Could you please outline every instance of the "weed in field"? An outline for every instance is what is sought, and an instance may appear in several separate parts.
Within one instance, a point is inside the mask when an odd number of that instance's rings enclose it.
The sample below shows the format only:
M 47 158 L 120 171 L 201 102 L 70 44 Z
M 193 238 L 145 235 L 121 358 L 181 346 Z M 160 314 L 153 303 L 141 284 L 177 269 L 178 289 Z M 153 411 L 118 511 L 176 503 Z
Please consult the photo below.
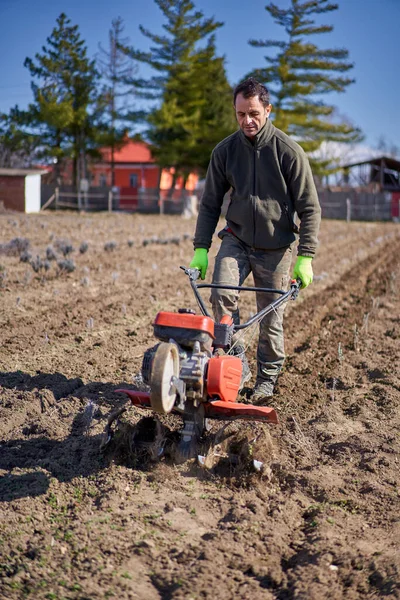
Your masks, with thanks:
M 67 530 L 64 534 L 64 540 L 67 541 L 71 541 L 73 539 L 74 535 L 73 531 L 69 530 Z
M 341 499 L 332 502 L 333 505 L 336 506 L 346 512 L 348 512 L 352 514 L 356 514 L 360 511 L 360 507 L 356 504 L 350 499 Z
M 355 352 L 359 352 L 359 331 L 357 325 L 356 323 L 354 326 L 353 348 Z
M 131 239 L 129 239 L 127 243 L 130 248 L 134 246 L 134 241 Z
M 88 434 L 95 413 L 98 407 L 96 403 L 92 400 L 90 399 L 87 403 L 83 412 L 82 417 L 83 425 L 85 433 Z
M 343 360 L 343 351 L 341 345 L 341 344 L 339 341 L 338 348 L 338 356 L 339 364 L 342 364 Z
M 70 273 L 74 271 L 76 267 L 74 262 L 69 259 L 65 259 L 67 260 L 58 260 L 57 264 L 59 271 L 59 275 L 66 273 Z
M 372 305 L 371 312 L 372 312 L 379 308 L 381 302 L 381 298 L 379 297 L 372 297 Z
M 104 245 L 104 250 L 107 252 L 113 252 L 117 247 L 117 243 L 114 241 L 109 241 L 111 242 L 106 242 Z
M 75 500 L 79 503 L 82 502 L 83 498 L 83 491 L 81 488 L 77 487 L 75 488 L 74 489 L 74 496 Z
M 46 257 L 48 261 L 55 261 L 57 260 L 57 256 L 52 246 L 48 246 L 46 249 Z
M 23 252 L 28 250 L 30 244 L 29 240 L 25 238 L 20 238 L 18 237 L 13 239 L 9 242 L 5 244 L 0 244 L 0 255 L 14 256 L 18 256 Z
M 22 282 L 24 286 L 28 286 L 30 283 L 32 279 L 32 273 L 29 271 L 25 271 Z
M 127 572 L 125 572 L 121 574 L 121 577 L 124 578 L 128 579 L 132 579 L 132 576 Z
M 7 279 L 7 272 L 4 266 L 2 265 L 0 265 L 0 289 L 4 287 L 6 279 Z
M 66 257 L 71 254 L 74 250 L 73 245 L 68 242 L 64 240 L 57 240 L 54 245 L 58 251 L 62 253 L 64 257 Z
M 58 507 L 58 501 L 56 495 L 52 492 L 50 492 L 47 498 L 49 505 L 54 509 Z
M 332 379 L 331 397 L 331 401 L 334 402 L 335 398 L 335 392 L 337 383 L 337 379 L 335 378 Z
M 96 487 L 94 486 L 90 486 L 87 488 L 87 492 L 89 496 L 93 498 L 97 496 L 98 491 Z
M 310 441 L 306 436 L 301 428 L 299 423 L 296 418 L 292 414 L 291 419 L 294 426 L 294 430 L 293 433 L 288 433 L 288 438 L 292 439 L 294 444 L 298 447 L 301 447 L 303 451 L 307 454 L 311 455 L 313 450 L 312 445 Z
M 82 242 L 79 248 L 79 252 L 82 254 L 86 253 L 89 247 L 87 242 Z
M 29 263 L 32 259 L 32 254 L 26 250 L 20 254 L 20 262 Z
M 365 313 L 363 319 L 363 323 L 361 328 L 361 332 L 362 334 L 367 335 L 368 333 L 369 315 L 369 313 Z
M 389 290 L 392 295 L 396 295 L 398 292 L 398 280 L 395 272 L 391 272 L 390 276 L 389 285 Z
M 30 266 L 31 266 L 35 273 L 43 273 L 49 271 L 51 266 L 49 261 L 47 259 L 43 260 L 41 259 L 39 255 L 37 255 L 35 259 L 31 259 L 29 262 Z

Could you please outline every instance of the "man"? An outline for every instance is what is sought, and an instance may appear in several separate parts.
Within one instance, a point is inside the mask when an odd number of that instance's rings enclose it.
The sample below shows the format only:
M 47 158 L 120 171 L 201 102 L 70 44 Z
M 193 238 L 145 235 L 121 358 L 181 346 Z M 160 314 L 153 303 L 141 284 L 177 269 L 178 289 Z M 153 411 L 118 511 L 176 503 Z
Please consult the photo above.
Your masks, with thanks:
M 194 237 L 195 252 L 190 267 L 199 269 L 204 280 L 208 265 L 207 255 L 220 215 L 224 195 L 231 189 L 229 205 L 226 216 L 227 225 L 218 235 L 222 241 L 215 263 L 213 283 L 224 285 L 242 285 L 251 271 L 255 286 L 282 289 L 288 285 L 293 246 L 299 232 L 298 254 L 292 278 L 300 278 L 303 289 L 312 282 L 313 274 L 311 262 L 315 254 L 320 221 L 320 207 L 308 159 L 300 146 L 272 124 L 268 117 L 272 109 L 267 88 L 253 78 L 248 78 L 237 86 L 234 92 L 234 104 L 239 130 L 220 142 L 213 150 L 207 174 Z M 263 404 L 273 394 L 275 383 L 284 363 L 283 306 L 263 318 L 260 327 L 257 355 L 257 376 L 252 398 L 252 403 Z M 235 323 L 239 323 L 238 293 L 227 290 L 212 288 L 211 300 L 215 319 L 219 321 L 223 315 L 231 315 Z M 233 352 L 242 356 L 243 370 L 242 384 L 251 377 L 242 345 L 237 337 L 233 345 Z M 274 299 L 273 294 L 257 293 L 257 309 L 260 310 Z M 293 220 L 296 212 L 300 219 L 300 230 Z

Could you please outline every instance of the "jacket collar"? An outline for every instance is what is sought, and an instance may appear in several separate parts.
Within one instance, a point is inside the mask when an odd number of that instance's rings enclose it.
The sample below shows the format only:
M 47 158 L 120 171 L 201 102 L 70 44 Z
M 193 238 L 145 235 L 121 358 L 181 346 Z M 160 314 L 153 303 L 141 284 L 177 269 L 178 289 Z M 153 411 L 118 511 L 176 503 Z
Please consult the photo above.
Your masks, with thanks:
M 265 124 L 262 128 L 257 134 L 253 142 L 251 142 L 249 138 L 246 137 L 241 129 L 239 131 L 240 136 L 243 142 L 253 147 L 260 148 L 266 145 L 271 138 L 274 132 L 275 127 L 269 119 L 267 119 Z

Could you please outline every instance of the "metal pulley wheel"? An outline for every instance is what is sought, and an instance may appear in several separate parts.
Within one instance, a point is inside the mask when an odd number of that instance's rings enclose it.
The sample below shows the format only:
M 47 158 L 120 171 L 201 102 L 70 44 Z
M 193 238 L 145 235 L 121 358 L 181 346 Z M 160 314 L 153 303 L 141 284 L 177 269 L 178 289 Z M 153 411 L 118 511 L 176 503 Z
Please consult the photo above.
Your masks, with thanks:
M 179 354 L 177 346 L 172 343 L 160 343 L 154 355 L 151 371 L 151 386 L 150 401 L 152 409 L 157 412 L 162 414 L 166 414 L 170 413 L 174 406 L 176 398 L 176 390 L 173 384 L 173 378 L 179 376 Z

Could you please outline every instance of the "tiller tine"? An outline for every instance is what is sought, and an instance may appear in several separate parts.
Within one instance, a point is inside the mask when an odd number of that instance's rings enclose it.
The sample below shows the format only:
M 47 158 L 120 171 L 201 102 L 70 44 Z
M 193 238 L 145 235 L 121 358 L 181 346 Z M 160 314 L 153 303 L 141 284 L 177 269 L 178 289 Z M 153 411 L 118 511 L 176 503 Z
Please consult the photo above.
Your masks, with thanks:
M 111 441 L 114 434 L 113 429 L 113 425 L 118 419 L 127 409 L 126 407 L 122 407 L 114 411 L 113 411 L 108 420 L 104 433 L 104 438 L 101 444 L 101 451 L 104 451 Z M 123 389 L 117 389 L 116 392 L 123 393 L 128 395 L 133 405 L 142 407 L 147 408 L 151 408 L 150 401 L 150 396 L 148 393 L 131 390 Z
M 142 392 L 128 389 L 118 389 L 114 391 L 116 392 L 123 393 L 128 395 L 133 405 L 145 408 L 151 408 L 150 393 L 146 392 Z
M 273 408 L 220 400 L 210 400 L 201 404 L 195 408 L 191 403 L 187 403 L 184 410 L 171 409 L 171 413 L 179 414 L 183 420 L 183 426 L 180 432 L 180 439 L 175 456 L 176 462 L 182 462 L 197 455 L 197 444 L 207 428 L 207 420 L 212 419 L 225 421 L 242 420 L 265 422 L 272 424 L 278 424 L 278 417 L 276 412 Z M 127 394 L 134 406 L 143 408 L 152 409 L 150 393 L 126 389 L 117 389 L 116 392 Z

